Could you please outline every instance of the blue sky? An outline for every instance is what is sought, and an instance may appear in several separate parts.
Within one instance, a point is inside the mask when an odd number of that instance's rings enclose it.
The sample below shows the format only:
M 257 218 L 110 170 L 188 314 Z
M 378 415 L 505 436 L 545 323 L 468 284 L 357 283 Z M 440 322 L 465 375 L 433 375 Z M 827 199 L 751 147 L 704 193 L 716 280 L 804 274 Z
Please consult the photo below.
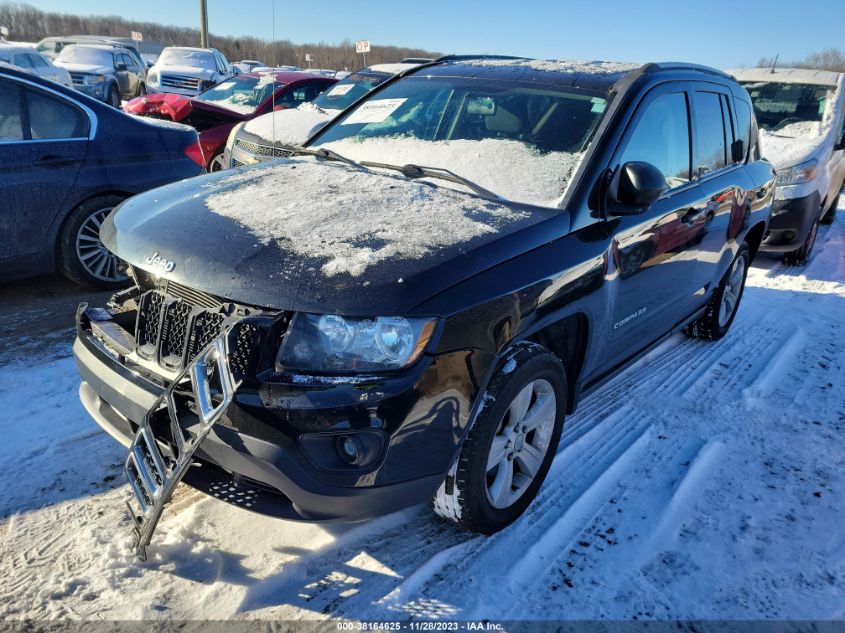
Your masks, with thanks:
M 296 42 L 317 41 L 335 42 L 348 38 L 459 53 L 501 53 L 546 58 L 602 59 L 639 62 L 675 60 L 696 62 L 723 68 L 752 65 L 761 57 L 779 55 L 783 60 L 798 59 L 827 47 L 845 48 L 845 14 L 841 0 L 706 0 L 697 3 L 684 0 L 606 0 L 598 2 L 571 2 L 564 0 L 365 0 L 353 3 L 348 0 L 319 0 L 315 3 L 289 0 L 208 0 L 210 32 L 225 35 L 253 35 L 269 39 L 272 35 L 272 8 L 275 1 L 275 36 Z M 117 4 L 111 0 L 23 0 L 45 10 L 83 14 L 113 15 L 185 26 L 197 25 L 199 0 L 147 0 Z

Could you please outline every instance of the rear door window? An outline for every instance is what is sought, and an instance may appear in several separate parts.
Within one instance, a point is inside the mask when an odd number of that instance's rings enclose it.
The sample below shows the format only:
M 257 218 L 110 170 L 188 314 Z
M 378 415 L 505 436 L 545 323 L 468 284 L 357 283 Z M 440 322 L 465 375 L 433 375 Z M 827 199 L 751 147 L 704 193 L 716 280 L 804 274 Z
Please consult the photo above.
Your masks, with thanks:
M 0 79 L 0 142 L 6 142 L 23 140 L 24 136 L 23 131 L 23 114 L 20 88 L 15 84 L 6 80 Z
M 695 118 L 695 125 L 693 174 L 697 177 L 701 177 L 708 173 L 726 166 L 726 136 L 721 97 L 719 93 L 711 92 L 695 91 L 693 95 Z
M 689 183 L 690 153 L 689 116 L 686 95 L 683 91 L 659 96 L 646 105 L 642 115 L 636 122 L 620 160 L 620 165 L 632 161 L 642 161 L 652 164 L 662 172 L 670 189 Z
M 751 108 L 744 100 L 734 97 L 734 110 L 737 122 L 736 138 L 743 142 L 744 151 L 746 155 L 750 147 L 751 129 Z
M 87 117 L 74 107 L 58 99 L 33 90 L 26 90 L 26 99 L 32 140 L 83 138 L 87 136 L 88 126 Z

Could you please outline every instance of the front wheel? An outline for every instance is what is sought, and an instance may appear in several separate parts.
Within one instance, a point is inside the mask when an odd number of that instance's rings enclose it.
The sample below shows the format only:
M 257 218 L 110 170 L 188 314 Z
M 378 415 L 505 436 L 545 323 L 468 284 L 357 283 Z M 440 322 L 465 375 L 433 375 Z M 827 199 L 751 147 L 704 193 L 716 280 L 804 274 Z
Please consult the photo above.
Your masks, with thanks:
M 836 212 L 841 195 L 839 192 L 833 198 L 827 210 L 823 215 L 820 221 L 823 224 L 832 224 L 835 218 Z M 844 180 L 840 190 L 845 187 L 845 182 Z
M 115 255 L 106 249 L 100 238 L 100 228 L 104 220 L 114 207 L 122 201 L 122 197 L 111 195 L 90 200 L 75 208 L 68 216 L 59 239 L 59 268 L 66 277 L 82 286 L 105 289 L 114 289 L 124 286 L 128 280 L 124 263 Z
M 115 108 L 120 108 L 120 95 L 116 86 L 113 83 L 108 89 L 106 102 L 110 105 Z
M 140 97 L 145 95 L 147 94 L 147 90 L 146 89 L 145 84 L 141 83 L 138 88 L 136 97 Z
M 720 339 L 727 333 L 736 315 L 743 294 L 748 268 L 750 264 L 750 255 L 747 246 L 743 244 L 712 296 L 706 308 L 704 315 L 688 326 L 686 332 L 689 336 L 714 341 Z
M 788 252 L 784 255 L 784 260 L 787 265 L 805 265 L 808 261 L 815 243 L 820 222 L 818 217 L 813 223 L 805 240 L 801 247 L 795 250 Z
M 208 167 L 208 172 L 217 172 L 226 169 L 226 166 L 224 162 L 224 156 L 222 150 L 213 156 L 209 162 Z
M 566 402 L 566 378 L 562 363 L 556 356 L 538 345 L 531 345 L 518 349 L 492 379 L 483 397 L 481 407 L 461 449 L 453 479 L 441 485 L 431 504 L 436 513 L 472 531 L 488 534 L 501 530 L 519 517 L 533 500 L 545 478 L 556 451 L 563 425 Z

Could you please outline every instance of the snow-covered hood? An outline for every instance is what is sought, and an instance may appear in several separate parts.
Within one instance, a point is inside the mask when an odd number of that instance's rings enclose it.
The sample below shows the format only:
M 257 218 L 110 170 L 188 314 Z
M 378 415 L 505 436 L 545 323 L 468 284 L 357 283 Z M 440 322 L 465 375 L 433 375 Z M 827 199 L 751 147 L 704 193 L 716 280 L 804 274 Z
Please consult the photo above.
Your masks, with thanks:
M 479 197 L 398 176 L 383 175 L 310 158 L 280 160 L 240 171 L 205 175 L 134 196 L 121 205 L 104 224 L 101 234 L 106 246 L 130 264 L 203 291 L 245 303 L 288 310 L 337 312 L 349 315 L 372 315 L 374 310 L 403 315 L 429 297 L 470 276 L 538 245 L 521 240 L 501 240 L 549 216 L 528 207 L 493 202 Z M 167 273 L 149 263 L 157 256 L 175 264 Z
M 114 74 L 114 69 L 108 67 L 88 64 L 54 61 L 53 64 L 70 72 L 96 74 Z
M 813 157 L 826 144 L 828 128 L 819 122 L 803 121 L 787 125 L 776 131 L 759 130 L 759 135 L 762 156 L 767 159 L 778 169 L 790 167 L 801 163 Z
M 295 109 L 280 110 L 253 119 L 245 125 L 243 132 L 250 134 L 267 143 L 294 146 L 301 146 L 309 138 L 314 127 L 322 123 L 327 123 L 336 117 L 342 110 L 322 109 L 310 104 L 305 104 Z
M 182 75 L 207 80 L 212 78 L 215 74 L 215 70 L 200 67 L 176 65 L 160 66 L 156 65 L 150 69 L 150 73 L 157 73 L 160 75 Z

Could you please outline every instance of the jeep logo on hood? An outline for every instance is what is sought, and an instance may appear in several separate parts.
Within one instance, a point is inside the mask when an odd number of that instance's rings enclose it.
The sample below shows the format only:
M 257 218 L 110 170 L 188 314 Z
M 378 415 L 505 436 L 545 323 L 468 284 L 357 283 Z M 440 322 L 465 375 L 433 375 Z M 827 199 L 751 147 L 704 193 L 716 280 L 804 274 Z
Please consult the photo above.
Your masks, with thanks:
M 170 272 L 174 270 L 175 266 L 175 262 L 161 257 L 158 251 L 156 251 L 146 258 L 145 263 L 164 272 Z

